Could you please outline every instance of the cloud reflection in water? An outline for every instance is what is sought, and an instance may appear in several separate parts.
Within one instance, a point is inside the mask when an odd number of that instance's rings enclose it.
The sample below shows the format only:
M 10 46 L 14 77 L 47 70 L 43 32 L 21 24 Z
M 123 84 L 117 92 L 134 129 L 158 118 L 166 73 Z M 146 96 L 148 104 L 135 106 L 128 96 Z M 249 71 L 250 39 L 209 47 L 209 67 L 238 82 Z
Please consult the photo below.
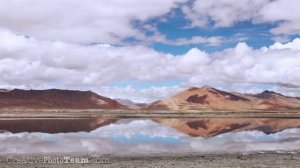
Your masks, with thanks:
M 138 153 L 161 152 L 197 152 L 201 153 L 210 152 L 243 152 L 267 150 L 300 150 L 300 128 L 290 128 L 274 134 L 267 135 L 262 132 L 254 130 L 250 131 L 232 132 L 221 134 L 211 138 L 191 137 L 170 127 L 158 123 L 151 120 L 130 120 L 124 119 L 106 126 L 101 127 L 91 132 L 63 133 L 54 134 L 40 133 L 20 133 L 14 134 L 6 132 L 0 134 L 0 154 L 11 153 L 34 153 L 65 152 L 96 152 L 101 154 L 118 153 Z

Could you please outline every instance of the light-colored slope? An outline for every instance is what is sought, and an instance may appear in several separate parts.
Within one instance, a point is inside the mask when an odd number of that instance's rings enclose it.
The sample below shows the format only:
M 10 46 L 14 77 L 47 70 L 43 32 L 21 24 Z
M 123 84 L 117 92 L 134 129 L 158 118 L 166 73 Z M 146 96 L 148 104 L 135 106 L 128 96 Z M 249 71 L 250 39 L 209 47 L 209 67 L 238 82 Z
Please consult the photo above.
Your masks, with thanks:
M 161 109 L 184 110 L 207 109 L 213 109 L 217 110 L 226 109 L 236 110 L 243 109 L 251 109 L 251 100 L 243 97 L 238 96 L 234 94 L 222 91 L 210 87 L 206 87 L 198 88 L 194 87 L 188 89 L 173 96 L 169 98 L 159 101 L 153 103 L 148 106 L 149 109 Z
M 288 109 L 300 109 L 300 100 L 295 98 L 285 96 L 274 92 L 266 91 L 262 93 L 254 96 L 260 98 L 260 100 L 255 103 L 254 108 L 257 109 L 267 109 L 278 110 L 283 109 L 281 110 Z
M 288 97 L 272 92 L 267 91 L 257 95 L 249 95 L 238 93 L 232 93 L 219 90 L 206 86 L 201 88 L 193 87 L 183 91 L 169 98 L 162 100 L 157 101 L 152 103 L 145 108 L 151 110 L 226 110 L 235 111 L 258 110 L 269 110 L 300 109 L 300 100 L 295 98 Z

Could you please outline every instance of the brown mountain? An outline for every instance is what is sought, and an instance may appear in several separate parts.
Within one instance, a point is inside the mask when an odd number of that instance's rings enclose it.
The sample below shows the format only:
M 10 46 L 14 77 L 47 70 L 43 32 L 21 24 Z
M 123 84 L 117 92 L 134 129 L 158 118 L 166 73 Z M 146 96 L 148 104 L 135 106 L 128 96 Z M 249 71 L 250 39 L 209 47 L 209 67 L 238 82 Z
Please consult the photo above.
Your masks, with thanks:
M 8 92 L 10 90 L 4 89 L 0 89 L 0 92 Z
M 56 89 L 44 90 L 25 90 L 15 89 L 10 91 L 4 92 L 0 92 L 0 108 L 39 108 L 62 109 L 124 109 L 127 108 L 116 101 L 99 95 L 90 91 L 83 91 L 61 90 Z
M 253 118 L 211 118 L 209 119 L 155 119 L 154 121 L 171 127 L 177 130 L 186 134 L 194 137 L 198 137 L 198 136 L 207 138 L 216 136 L 217 135 L 229 132 L 237 132 L 251 130 L 256 130 L 261 131 L 267 134 L 276 133 L 288 128 L 300 128 L 300 119 L 277 119 L 261 118 L 257 119 Z
M 255 107 L 257 109 L 270 109 L 274 110 L 279 109 L 300 109 L 300 100 L 297 98 L 285 96 L 281 94 L 271 91 L 265 91 L 261 93 L 253 96 L 260 99 L 256 102 Z
M 169 98 L 162 100 L 157 101 L 152 103 L 145 108 L 149 110 L 232 110 L 236 111 L 241 110 L 272 110 L 295 109 L 300 109 L 300 100 L 296 98 L 288 97 L 274 92 L 266 91 L 262 93 L 255 95 L 250 95 L 238 93 L 233 93 L 227 92 L 210 87 L 205 86 L 201 88 L 192 87 L 177 94 Z

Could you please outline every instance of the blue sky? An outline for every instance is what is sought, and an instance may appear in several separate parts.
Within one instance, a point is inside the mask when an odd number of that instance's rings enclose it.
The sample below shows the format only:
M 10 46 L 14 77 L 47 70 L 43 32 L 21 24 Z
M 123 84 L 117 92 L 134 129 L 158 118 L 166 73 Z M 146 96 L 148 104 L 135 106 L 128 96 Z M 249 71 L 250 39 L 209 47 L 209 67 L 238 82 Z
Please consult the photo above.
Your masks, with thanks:
M 149 37 L 153 36 L 154 31 L 148 30 L 142 27 L 145 25 L 150 25 L 156 28 L 156 31 L 160 33 L 164 36 L 171 41 L 180 38 L 191 38 L 195 36 L 199 36 L 208 37 L 217 36 L 221 37 L 225 39 L 222 43 L 218 45 L 212 46 L 208 44 L 193 44 L 179 45 L 166 44 L 159 42 L 153 41 L 150 46 L 154 49 L 161 52 L 170 53 L 176 55 L 181 55 L 187 52 L 192 48 L 198 48 L 205 51 L 209 52 L 213 52 L 236 46 L 238 42 L 245 42 L 254 48 L 259 48 L 264 46 L 268 46 L 272 44 L 278 40 L 274 40 L 274 36 L 269 30 L 278 26 L 278 22 L 268 23 L 254 23 L 250 20 L 243 21 L 234 23 L 231 27 L 215 27 L 213 21 L 210 21 L 210 23 L 204 27 L 190 27 L 191 21 L 187 18 L 180 8 L 176 8 L 166 14 L 159 17 L 152 18 L 142 22 L 137 21 L 132 23 L 133 26 L 142 31 Z M 299 37 L 299 32 L 294 34 L 287 34 L 283 35 L 287 40 L 283 42 Z M 138 42 L 142 43 L 143 41 L 138 40 L 133 37 L 123 39 L 127 42 Z
M 192 86 L 210 85 L 224 90 L 246 92 L 258 92 L 268 89 L 292 96 L 300 96 L 300 79 L 296 72 L 300 71 L 300 18 L 297 14 L 300 9 L 299 0 L 244 0 L 237 2 L 229 0 L 168 0 L 164 1 L 158 0 L 147 1 L 143 0 L 127 0 L 121 1 L 113 0 L 108 2 L 88 0 L 46 0 L 42 2 L 30 0 L 20 2 L 0 0 L 0 74 L 2 78 L 0 82 L 0 87 L 7 88 L 42 89 L 51 88 L 91 90 L 112 98 L 120 97 L 132 99 L 138 101 L 150 101 L 174 94 L 179 91 Z
M 198 48 L 205 51 L 209 52 L 213 52 L 222 50 L 236 46 L 238 42 L 245 42 L 254 48 L 259 48 L 264 46 L 268 46 L 277 41 L 273 39 L 274 35 L 269 32 L 272 28 L 276 27 L 276 23 L 265 23 L 255 24 L 250 21 L 246 21 L 238 22 L 233 25 L 229 27 L 214 27 L 213 22 L 206 26 L 202 28 L 196 27 L 189 27 L 191 21 L 187 19 L 181 9 L 176 9 L 163 16 L 152 19 L 150 19 L 144 23 L 132 24 L 139 28 L 139 24 L 148 24 L 156 27 L 157 31 L 164 35 L 167 39 L 171 40 L 175 40 L 179 38 L 191 38 L 195 36 L 211 37 L 212 36 L 219 36 L 225 39 L 221 44 L 214 46 L 207 44 L 189 44 L 177 46 L 178 45 L 165 44 L 158 42 L 154 41 L 151 45 L 152 48 L 156 50 L 161 52 L 170 53 L 176 55 L 181 55 L 186 53 L 192 48 Z M 285 35 L 285 37 L 289 39 L 293 39 L 299 37 L 299 34 L 294 34 L 292 35 Z M 146 34 L 150 36 L 154 33 L 151 31 L 144 30 Z M 167 19 L 162 21 L 162 18 Z
M 185 53 L 192 48 L 198 48 L 205 51 L 209 52 L 213 52 L 222 50 L 236 46 L 238 42 L 242 41 L 246 43 L 255 48 L 259 48 L 263 46 L 267 46 L 272 44 L 275 40 L 272 40 L 272 35 L 268 32 L 273 25 L 266 24 L 254 25 L 250 22 L 245 22 L 239 23 L 230 28 L 213 28 L 212 26 L 209 28 L 189 28 L 179 27 L 180 25 L 176 23 L 163 23 L 158 25 L 159 31 L 164 33 L 169 39 L 184 38 L 190 38 L 194 36 L 220 36 L 226 39 L 222 44 L 215 46 L 210 46 L 206 44 L 183 45 L 179 47 L 178 46 L 166 45 L 159 43 L 154 43 L 152 47 L 156 50 L 168 53 L 171 53 L 175 55 L 180 55 Z M 176 27 L 172 31 L 168 31 L 172 26 Z

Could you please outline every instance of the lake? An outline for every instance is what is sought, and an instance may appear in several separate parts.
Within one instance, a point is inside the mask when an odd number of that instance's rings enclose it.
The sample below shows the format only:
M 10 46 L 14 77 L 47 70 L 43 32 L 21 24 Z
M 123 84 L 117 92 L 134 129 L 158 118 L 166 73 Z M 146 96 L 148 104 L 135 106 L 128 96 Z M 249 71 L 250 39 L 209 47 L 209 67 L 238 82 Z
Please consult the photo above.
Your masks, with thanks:
M 79 152 L 104 154 L 153 153 L 224 153 L 266 151 L 295 151 L 300 149 L 300 119 L 251 118 L 203 118 L 183 119 L 173 118 L 117 119 L 98 118 L 84 119 L 29 119 L 5 119 L 0 120 L 0 153 L 3 154 L 15 153 L 19 154 L 42 153 L 74 153 Z

